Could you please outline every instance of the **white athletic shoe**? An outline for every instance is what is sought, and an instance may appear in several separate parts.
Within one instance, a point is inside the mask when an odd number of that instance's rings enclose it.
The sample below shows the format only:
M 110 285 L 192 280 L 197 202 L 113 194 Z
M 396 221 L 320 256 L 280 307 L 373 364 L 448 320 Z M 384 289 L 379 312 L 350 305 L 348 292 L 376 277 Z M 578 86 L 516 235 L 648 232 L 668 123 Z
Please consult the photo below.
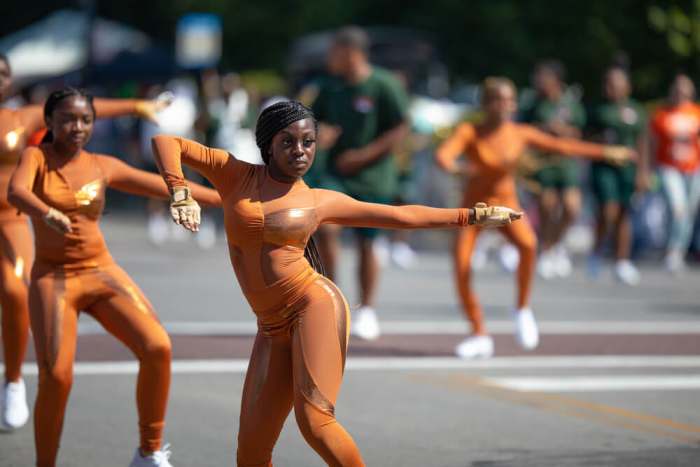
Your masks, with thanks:
M 565 278 L 570 276 L 573 270 L 572 262 L 568 253 L 566 249 L 563 245 L 557 245 L 553 250 L 554 255 L 553 258 L 554 268 L 555 274 L 560 277 Z
M 520 256 L 519 252 L 516 247 L 508 243 L 501 246 L 498 253 L 499 259 L 501 265 L 504 270 L 511 273 L 516 271 L 518 267 L 520 260 Z
M 26 400 L 26 388 L 23 378 L 16 382 L 12 382 L 5 384 L 2 392 L 0 404 L 2 409 L 0 424 L 2 429 L 6 431 L 13 431 L 20 428 L 26 424 L 29 418 L 29 410 Z
M 619 260 L 616 262 L 614 270 L 615 276 L 619 281 L 627 285 L 632 286 L 637 286 L 640 282 L 641 277 L 639 271 L 631 261 L 627 259 Z
M 152 454 L 146 457 L 142 456 L 138 447 L 131 462 L 130 467 L 173 467 L 169 460 L 171 453 L 169 449 L 170 444 L 166 444 L 161 450 L 153 452 Z
M 526 350 L 533 350 L 538 346 L 539 340 L 539 331 L 533 314 L 531 308 L 524 308 L 514 312 L 514 317 L 516 325 L 516 334 L 517 340 L 521 347 Z
M 494 345 L 492 337 L 487 335 L 474 335 L 468 337 L 458 344 L 455 349 L 455 352 L 457 356 L 463 359 L 490 358 L 494 352 Z
M 538 273 L 543 279 L 548 280 L 553 279 L 557 274 L 555 262 L 554 252 L 550 250 L 546 250 L 541 252 L 538 260 L 537 269 Z
M 679 250 L 672 249 L 674 250 L 669 250 L 665 258 L 665 263 L 666 269 L 670 272 L 674 273 L 679 273 L 685 270 L 686 266 L 684 256 Z
M 416 264 L 417 255 L 407 242 L 396 242 L 392 244 L 391 253 L 391 258 L 393 263 L 403 269 L 409 269 Z
M 361 307 L 355 312 L 351 322 L 351 334 L 364 340 L 376 340 L 380 335 L 380 330 L 378 320 L 375 312 L 373 308 L 366 306 Z

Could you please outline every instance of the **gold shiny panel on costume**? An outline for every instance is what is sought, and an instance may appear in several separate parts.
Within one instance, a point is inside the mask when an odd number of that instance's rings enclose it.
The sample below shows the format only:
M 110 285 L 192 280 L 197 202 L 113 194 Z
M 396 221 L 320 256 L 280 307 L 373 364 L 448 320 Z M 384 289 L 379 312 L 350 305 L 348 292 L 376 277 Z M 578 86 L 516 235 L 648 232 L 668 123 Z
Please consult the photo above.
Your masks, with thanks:
M 304 248 L 311 234 L 317 226 L 317 220 L 314 208 L 292 208 L 278 211 L 265 215 L 263 238 L 265 242 L 272 243 L 278 245 L 290 245 L 300 248 Z
M 98 217 L 102 210 L 104 205 L 104 185 L 103 181 L 99 179 L 88 183 L 81 187 L 75 194 L 75 200 L 81 211 L 85 214 L 91 217 Z

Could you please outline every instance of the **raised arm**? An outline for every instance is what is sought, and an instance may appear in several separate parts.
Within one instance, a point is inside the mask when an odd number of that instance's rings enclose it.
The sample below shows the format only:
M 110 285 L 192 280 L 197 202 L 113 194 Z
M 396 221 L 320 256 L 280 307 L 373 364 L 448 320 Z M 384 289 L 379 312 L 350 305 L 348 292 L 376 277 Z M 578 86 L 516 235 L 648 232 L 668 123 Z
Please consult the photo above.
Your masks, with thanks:
M 530 125 L 519 125 L 518 128 L 525 138 L 527 145 L 535 148 L 544 151 L 573 156 L 579 155 L 594 159 L 605 159 L 607 146 L 583 141 L 576 139 L 553 136 Z
M 114 157 L 99 155 L 98 159 L 101 167 L 105 172 L 109 181 L 109 186 L 117 190 L 140 196 L 164 199 L 170 199 L 170 192 L 164 180 L 158 175 L 135 168 Z M 201 205 L 221 207 L 221 198 L 217 191 L 195 183 L 189 183 L 190 188 L 193 198 Z
M 32 217 L 41 218 L 51 227 L 63 233 L 71 231 L 71 222 L 66 215 L 48 205 L 33 193 L 33 187 L 39 165 L 36 157 L 41 157 L 39 149 L 31 147 L 24 150 L 17 167 L 10 180 L 8 191 L 8 201 L 19 210 L 27 214 Z
M 176 187 L 184 187 L 188 185 L 183 174 L 182 167 L 183 163 L 193 168 L 210 180 L 221 194 L 225 188 L 226 182 L 225 167 L 234 161 L 230 154 L 224 150 L 211 148 L 200 144 L 194 141 L 178 137 L 162 135 L 157 135 L 152 140 L 152 145 L 154 157 L 160 172 L 168 187 L 171 191 Z
M 440 168 L 450 173 L 454 173 L 458 171 L 457 163 L 456 162 L 459 157 L 466 152 L 468 145 L 474 140 L 474 129 L 472 125 L 464 123 L 459 125 L 456 129 L 438 148 L 435 153 L 435 161 Z
M 165 96 L 151 100 L 133 99 L 115 99 L 95 98 L 93 102 L 95 107 L 97 118 L 109 118 L 128 115 L 134 115 L 152 121 L 156 121 L 156 114 L 168 106 L 171 101 L 169 97 Z

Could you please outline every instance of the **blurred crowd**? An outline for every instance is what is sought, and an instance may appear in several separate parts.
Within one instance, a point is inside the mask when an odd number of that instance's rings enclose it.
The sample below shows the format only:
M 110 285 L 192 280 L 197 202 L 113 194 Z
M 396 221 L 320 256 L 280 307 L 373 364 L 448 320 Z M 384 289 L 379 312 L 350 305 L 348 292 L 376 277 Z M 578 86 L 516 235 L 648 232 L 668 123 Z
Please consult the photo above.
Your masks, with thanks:
M 697 139 L 700 115 L 694 106 L 695 90 L 692 79 L 680 73 L 669 86 L 669 93 L 652 102 L 637 102 L 624 56 L 603 73 L 600 89 L 582 89 L 560 61 L 546 60 L 533 65 L 532 79 L 521 88 L 517 120 L 531 123 L 552 134 L 632 147 L 639 154 L 639 162 L 620 169 L 601 164 L 531 151 L 519 163 L 519 187 L 521 200 L 540 237 L 539 275 L 547 279 L 571 274 L 571 255 L 585 254 L 589 274 L 597 277 L 606 258 L 664 260 L 668 270 L 679 271 L 700 257 L 700 226 L 695 215 L 700 194 Z M 260 85 L 260 80 L 247 79 L 235 72 L 208 69 L 185 72 L 165 83 L 126 82 L 89 88 L 96 95 L 123 97 L 152 97 L 167 89 L 174 94 L 173 104 L 159 116 L 159 126 L 129 117 L 96 122 L 90 150 L 118 155 L 132 163 L 155 171 L 149 140 L 156 133 L 176 134 L 231 151 L 237 157 L 254 163 L 261 160 L 253 137 L 255 118 L 264 106 L 281 99 L 296 98 L 313 107 L 323 76 L 309 76 L 300 89 Z M 433 151 L 461 120 L 478 122 L 481 117 L 478 86 L 464 99 L 464 87 L 455 90 L 454 98 L 434 98 L 411 91 L 426 86 L 410 81 L 401 69 L 391 69 L 392 79 L 406 96 L 401 111 L 407 126 L 407 136 L 400 138 L 391 156 L 396 169 L 397 188 L 390 201 L 428 204 L 437 206 L 455 204 L 464 178 L 456 178 L 435 169 Z M 403 234 L 379 235 L 371 240 L 379 261 L 409 268 L 417 261 L 414 247 L 430 246 L 430 238 L 420 236 L 412 241 Z M 494 253 L 503 267 L 511 271 L 517 266 L 517 253 L 495 235 L 481 238 L 471 267 L 480 269 Z M 156 244 L 183 237 L 180 230 L 172 229 L 161 202 L 149 202 L 149 238 Z M 51 89 L 66 83 L 41 84 L 25 87 L 5 104 L 12 107 L 30 103 L 42 103 Z M 197 241 L 203 249 L 215 245 L 217 216 L 209 214 L 213 222 L 203 222 Z M 639 276 L 632 262 L 620 262 L 615 275 L 625 283 L 636 284 Z M 319 153 L 319 161 L 310 176 L 312 185 L 325 164 L 326 155 Z M 327 74 L 337 73 L 329 59 Z

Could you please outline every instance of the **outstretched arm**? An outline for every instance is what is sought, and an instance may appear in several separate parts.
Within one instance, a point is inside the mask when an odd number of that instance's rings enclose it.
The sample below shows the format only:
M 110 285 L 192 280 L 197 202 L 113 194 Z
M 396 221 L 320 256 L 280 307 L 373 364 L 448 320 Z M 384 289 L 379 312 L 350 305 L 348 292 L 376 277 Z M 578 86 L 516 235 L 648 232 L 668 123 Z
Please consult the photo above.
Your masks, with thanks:
M 166 184 L 159 175 L 135 168 L 114 157 L 99 155 L 100 165 L 106 173 L 109 181 L 109 186 L 118 190 L 140 196 L 164 199 L 169 199 L 170 193 Z M 202 205 L 209 206 L 221 206 L 221 199 L 217 191 L 195 183 L 189 183 L 193 198 Z
M 623 162 L 633 158 L 635 152 L 628 148 L 620 146 L 613 146 L 591 143 L 571 138 L 565 138 L 553 136 L 542 131 L 530 125 L 519 125 L 519 129 L 523 134 L 528 145 L 544 151 L 552 152 L 572 156 L 584 156 L 592 159 L 605 160 L 612 162 Z
M 472 125 L 464 123 L 459 125 L 456 129 L 438 148 L 435 153 L 435 161 L 440 168 L 449 173 L 454 173 L 458 172 L 457 159 L 466 152 L 468 146 L 472 141 L 474 137 L 474 129 Z
M 521 214 L 506 208 L 489 208 L 484 205 L 479 205 L 474 209 L 451 209 L 435 208 L 418 205 L 394 206 L 380 204 L 361 202 L 341 193 L 329 190 L 313 190 L 316 201 L 316 210 L 320 223 L 328 223 L 356 227 L 369 227 L 403 229 L 440 228 L 461 227 L 472 224 L 487 226 L 503 225 L 521 217 Z

